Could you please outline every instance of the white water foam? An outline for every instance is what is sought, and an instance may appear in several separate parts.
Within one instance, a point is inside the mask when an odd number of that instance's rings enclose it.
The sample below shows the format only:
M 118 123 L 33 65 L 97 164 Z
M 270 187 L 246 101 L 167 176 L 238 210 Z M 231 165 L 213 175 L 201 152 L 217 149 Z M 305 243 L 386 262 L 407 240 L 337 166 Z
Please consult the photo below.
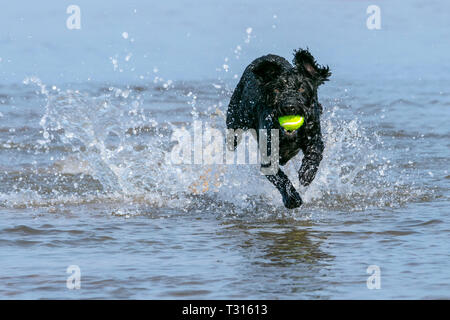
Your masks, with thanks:
M 171 142 L 170 137 L 175 124 L 170 122 L 158 123 L 146 108 L 142 90 L 111 87 L 97 94 L 73 90 L 62 90 L 54 87 L 50 90 L 37 78 L 27 78 L 24 83 L 36 85 L 46 101 L 45 112 L 40 123 L 43 130 L 43 139 L 40 143 L 47 146 L 60 142 L 72 151 L 55 160 L 51 170 L 57 170 L 58 174 L 92 176 L 99 184 L 84 184 L 86 193 L 79 190 L 82 181 L 74 182 L 69 193 L 63 194 L 56 191 L 47 194 L 25 189 L 2 195 L 1 202 L 6 205 L 18 206 L 22 205 L 43 206 L 59 203 L 73 204 L 100 201 L 116 202 L 121 206 L 138 203 L 161 208 L 173 208 L 185 211 L 198 210 L 230 213 L 274 213 L 285 212 L 278 191 L 260 174 L 257 165 L 174 165 L 170 163 Z M 358 211 L 373 207 L 399 206 L 420 195 L 421 191 L 402 180 L 391 161 L 379 154 L 383 151 L 383 142 L 376 132 L 367 133 L 356 117 L 347 118 L 345 114 L 346 110 L 337 104 L 326 107 L 322 119 L 322 129 L 326 146 L 324 157 L 317 175 L 312 184 L 306 188 L 299 186 L 297 173 L 302 157 L 301 153 L 290 161 L 284 169 L 300 192 L 304 201 L 304 207 L 291 211 L 295 214 L 307 209 Z M 222 94 L 220 103 L 211 108 L 197 102 L 198 94 L 189 93 L 185 109 L 191 109 L 192 117 L 181 124 L 187 126 L 194 120 L 207 121 L 211 127 L 224 130 L 224 117 L 228 96 Z

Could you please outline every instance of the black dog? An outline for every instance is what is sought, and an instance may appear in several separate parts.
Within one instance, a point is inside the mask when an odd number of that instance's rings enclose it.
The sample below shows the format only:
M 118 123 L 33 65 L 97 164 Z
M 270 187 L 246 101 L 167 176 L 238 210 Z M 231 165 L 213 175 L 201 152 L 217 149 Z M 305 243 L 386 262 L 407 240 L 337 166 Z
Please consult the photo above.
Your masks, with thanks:
M 232 96 L 228 107 L 226 123 L 228 129 L 256 130 L 259 137 L 259 129 L 267 130 L 274 129 L 279 129 L 279 164 L 284 165 L 301 150 L 304 154 L 303 162 L 299 170 L 300 183 L 305 186 L 309 185 L 314 178 L 321 160 L 324 147 L 321 135 L 320 122 L 320 116 L 323 107 L 318 103 L 317 88 L 327 80 L 331 74 L 328 67 L 319 66 L 309 51 L 300 49 L 294 52 L 293 66 L 286 60 L 279 56 L 270 54 L 254 60 L 245 70 Z M 302 203 L 302 199 L 284 172 L 278 168 L 277 174 L 265 175 L 281 193 L 285 207 L 290 208 L 299 207 Z M 304 117 L 304 125 L 293 131 L 286 131 L 279 123 L 278 118 L 287 115 L 299 115 Z M 232 148 L 235 149 L 240 140 L 239 136 L 235 135 L 232 139 Z M 269 155 L 271 148 L 269 138 L 267 147 Z M 262 167 L 268 165 L 262 163 Z

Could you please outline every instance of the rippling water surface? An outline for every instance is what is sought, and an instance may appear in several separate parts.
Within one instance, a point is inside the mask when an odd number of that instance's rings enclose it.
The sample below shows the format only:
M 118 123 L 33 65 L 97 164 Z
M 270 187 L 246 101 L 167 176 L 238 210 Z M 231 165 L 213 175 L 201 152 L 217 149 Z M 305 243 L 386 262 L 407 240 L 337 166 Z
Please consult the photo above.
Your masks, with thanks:
M 424 10 L 422 1 L 416 1 L 403 11 L 401 6 L 385 4 L 385 27 L 375 36 L 364 27 L 366 4 L 353 4 L 337 11 L 335 2 L 305 6 L 314 17 L 336 11 L 340 13 L 314 32 L 314 39 L 321 35 L 323 40 L 298 41 L 285 34 L 295 20 L 294 5 L 283 1 L 277 9 L 268 5 L 255 14 L 270 22 L 266 27 L 237 11 L 232 2 L 217 9 L 208 6 L 180 11 L 159 4 L 149 8 L 135 3 L 138 13 L 159 11 L 169 19 L 176 15 L 181 20 L 169 27 L 159 24 L 162 35 L 149 34 L 155 46 L 140 45 L 138 37 L 147 31 L 136 31 L 136 44 L 124 43 L 120 32 L 110 36 L 104 29 L 102 44 L 112 43 L 112 51 L 104 55 L 105 47 L 95 49 L 92 58 L 86 47 L 75 49 L 90 64 L 102 58 L 107 62 L 106 79 L 89 76 L 103 73 L 103 66 L 89 68 L 76 65 L 61 77 L 48 57 L 62 57 L 67 47 L 50 46 L 41 35 L 31 44 L 40 52 L 49 45 L 47 58 L 32 57 L 26 50 L 18 53 L 25 27 L 3 33 L 4 53 L 0 53 L 0 70 L 4 76 L 0 90 L 0 298 L 51 298 L 216 299 L 393 298 L 450 298 L 449 146 L 450 78 L 440 69 L 442 50 L 450 48 L 438 39 L 448 34 L 447 15 L 437 0 Z M 303 155 L 298 155 L 285 168 L 305 201 L 301 209 L 285 210 L 279 195 L 253 165 L 173 165 L 168 158 L 175 143 L 171 138 L 174 128 L 186 127 L 189 131 L 194 119 L 224 131 L 224 115 L 233 89 L 245 65 L 253 58 L 267 52 L 289 54 L 286 47 L 302 46 L 316 42 L 321 62 L 330 64 L 335 77 L 319 91 L 323 106 L 322 127 L 326 148 L 318 174 L 309 188 L 299 187 L 296 173 Z M 180 44 L 199 48 L 200 55 L 220 57 L 214 62 L 205 60 L 203 70 L 195 72 L 167 62 L 177 55 L 160 40 L 173 35 L 175 29 L 184 32 Z M 77 265 L 81 271 L 81 290 L 68 290 L 66 284 L 68 266 Z M 367 289 L 367 267 L 375 265 L 381 269 L 381 289 Z M 421 12 L 426 23 L 415 25 L 416 43 L 407 42 L 409 15 Z M 234 23 L 217 26 L 208 15 L 220 9 L 237 16 Z M 327 39 L 326 33 L 336 29 L 337 20 L 343 19 L 343 34 L 338 38 L 349 49 L 333 48 L 334 39 Z M 107 18 L 126 5 L 118 3 L 108 10 L 85 3 L 86 16 L 102 13 Z M 388 50 L 399 41 L 407 48 L 423 52 L 399 57 Z M 189 18 L 203 12 L 203 22 L 212 28 L 209 34 Z M 127 17 L 120 30 L 136 29 L 140 21 Z M 228 47 L 226 54 L 218 47 L 207 54 L 200 48 L 208 43 Z M 27 58 L 41 62 L 26 69 L 15 64 Z M 10 6 L 10 21 L 16 23 L 21 14 Z M 435 46 L 425 62 L 424 55 L 429 40 Z M 215 33 L 223 35 L 223 42 L 207 42 Z M 355 30 L 351 24 L 352 19 L 364 21 Z M 351 40 L 370 37 L 360 46 Z M 366 50 L 371 41 L 382 46 Z M 166 60 L 153 53 L 167 51 Z M 138 54 L 148 51 L 150 62 Z M 279 29 L 285 42 L 277 43 Z M 24 8 L 25 26 L 30 18 Z M 192 31 L 192 41 L 183 37 Z M 63 44 L 69 40 L 57 33 Z M 358 60 L 352 50 L 363 54 Z M 96 35 L 84 35 L 92 42 Z

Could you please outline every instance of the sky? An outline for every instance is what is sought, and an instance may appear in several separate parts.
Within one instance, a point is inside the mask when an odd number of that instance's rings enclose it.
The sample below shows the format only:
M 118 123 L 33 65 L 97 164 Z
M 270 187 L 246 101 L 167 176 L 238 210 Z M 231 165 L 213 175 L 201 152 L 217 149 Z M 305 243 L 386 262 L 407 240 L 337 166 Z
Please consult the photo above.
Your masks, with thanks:
M 291 60 L 293 49 L 308 47 L 320 64 L 329 65 L 335 76 L 342 78 L 368 79 L 403 78 L 449 78 L 443 70 L 449 68 L 450 36 L 450 3 L 444 0 L 372 1 L 343 0 L 293 1 L 242 0 L 158 1 L 88 1 L 84 0 L 62 1 L 32 1 L 16 0 L 3 4 L 0 14 L 0 83 L 7 84 L 21 83 L 25 77 L 36 76 L 48 83 L 67 83 L 92 81 L 122 83 L 153 81 L 157 77 L 174 80 L 235 79 L 253 59 L 269 53 L 278 54 Z M 71 4 L 80 7 L 80 29 L 68 29 L 66 23 L 70 15 L 66 11 Z M 380 8 L 380 29 L 369 29 L 367 8 L 374 4 Z

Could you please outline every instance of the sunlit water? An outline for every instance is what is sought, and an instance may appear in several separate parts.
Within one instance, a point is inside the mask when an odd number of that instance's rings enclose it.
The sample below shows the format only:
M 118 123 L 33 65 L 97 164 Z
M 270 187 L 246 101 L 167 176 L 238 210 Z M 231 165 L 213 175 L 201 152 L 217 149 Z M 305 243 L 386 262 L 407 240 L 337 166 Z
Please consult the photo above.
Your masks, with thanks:
M 317 177 L 308 188 L 299 187 L 296 172 L 301 164 L 301 153 L 284 168 L 302 195 L 305 204 L 299 209 L 285 210 L 277 190 L 259 173 L 257 165 L 174 165 L 169 160 L 175 142 L 170 139 L 174 129 L 184 127 L 190 130 L 194 120 L 223 131 L 226 108 L 237 79 L 253 53 L 252 41 L 268 41 L 276 35 L 266 31 L 284 27 L 282 17 L 291 22 L 290 6 L 284 5 L 276 10 L 269 8 L 271 22 L 265 32 L 244 28 L 223 63 L 224 52 L 209 52 L 219 57 L 218 70 L 202 71 L 190 78 L 183 74 L 168 81 L 155 66 L 129 65 L 139 48 L 127 48 L 104 57 L 112 71 L 111 80 L 77 82 L 68 75 L 56 81 L 46 80 L 54 69 L 25 72 L 22 81 L 9 80 L 0 87 L 0 298 L 153 298 L 237 299 L 372 298 L 450 298 L 449 148 L 450 82 L 446 73 L 416 75 L 421 57 L 412 56 L 414 70 L 402 69 L 380 71 L 379 66 L 367 66 L 376 75 L 372 78 L 360 75 L 358 68 L 332 68 L 336 76 L 319 91 L 324 110 L 321 120 L 326 149 Z M 75 264 L 81 269 L 81 290 L 68 290 L 66 268 Z M 369 290 L 367 268 L 374 265 L 381 269 L 381 289 Z M 318 14 L 332 9 L 319 5 Z M 15 63 L 4 56 L 0 63 Z M 168 74 L 176 74 L 176 67 L 168 68 Z M 168 16 L 185 14 L 168 10 Z M 358 35 L 368 31 L 363 28 L 352 33 Z M 267 51 L 278 53 L 272 46 Z M 388 42 L 396 38 L 391 34 Z

